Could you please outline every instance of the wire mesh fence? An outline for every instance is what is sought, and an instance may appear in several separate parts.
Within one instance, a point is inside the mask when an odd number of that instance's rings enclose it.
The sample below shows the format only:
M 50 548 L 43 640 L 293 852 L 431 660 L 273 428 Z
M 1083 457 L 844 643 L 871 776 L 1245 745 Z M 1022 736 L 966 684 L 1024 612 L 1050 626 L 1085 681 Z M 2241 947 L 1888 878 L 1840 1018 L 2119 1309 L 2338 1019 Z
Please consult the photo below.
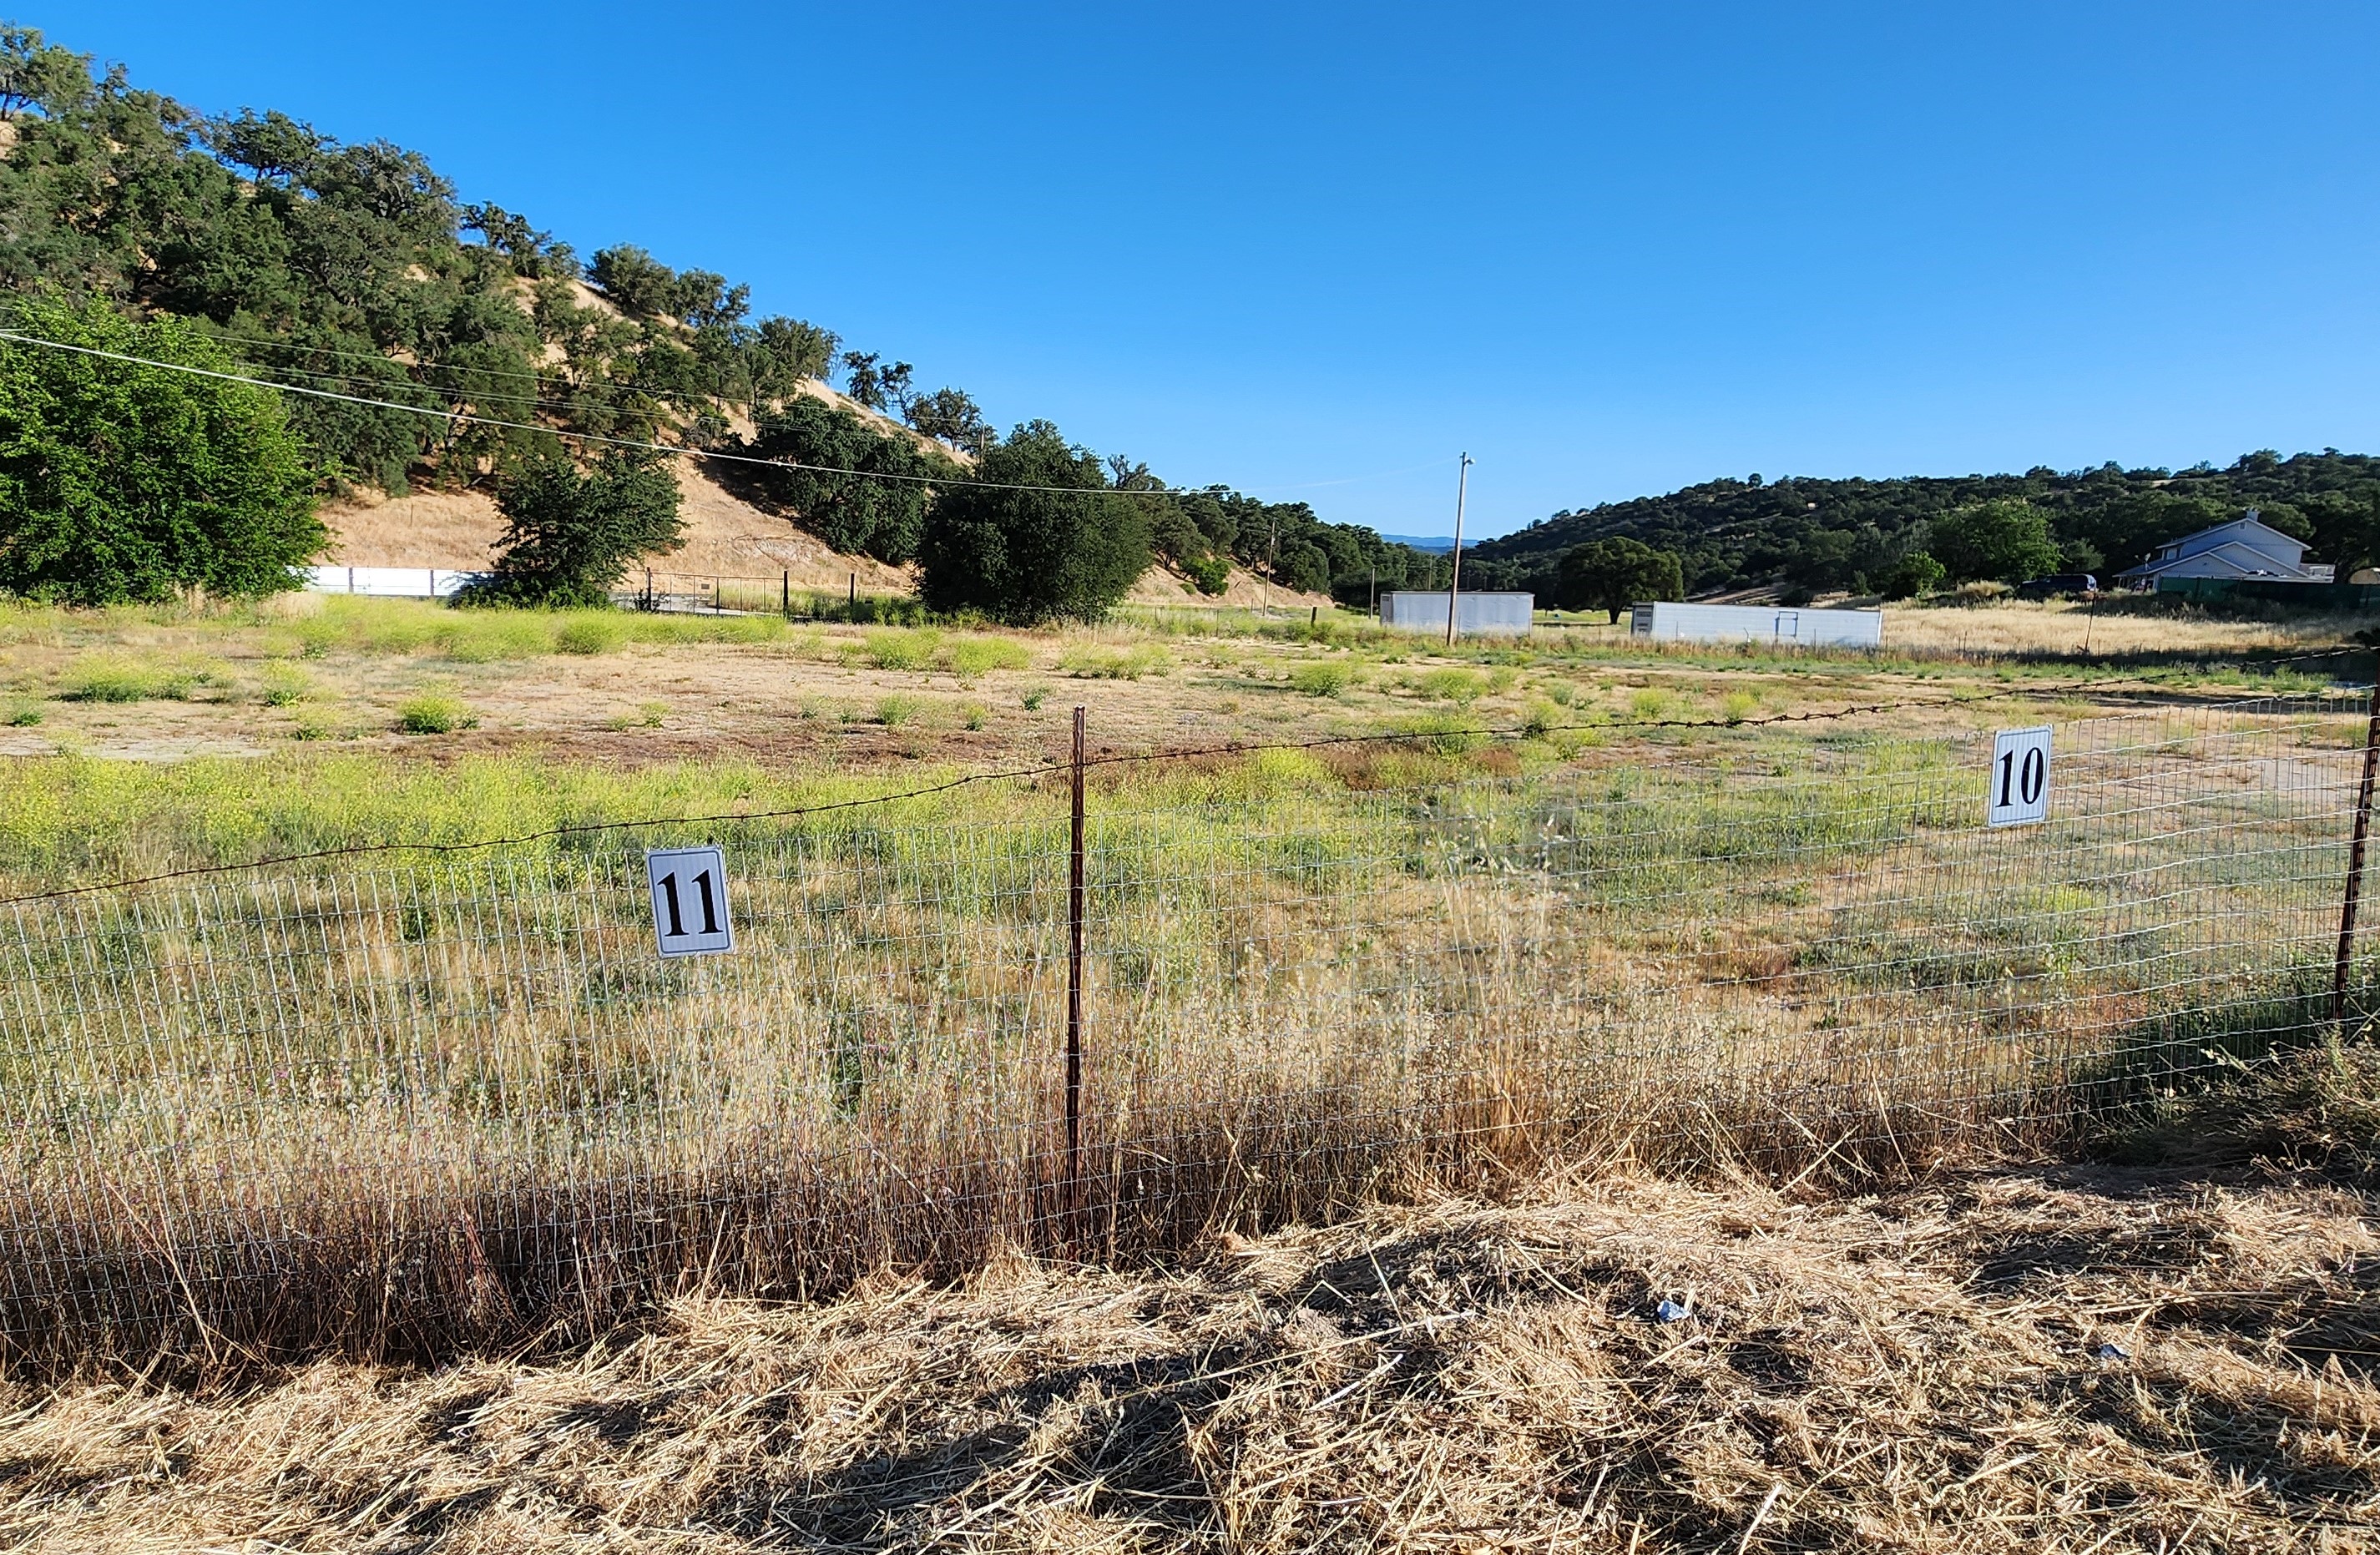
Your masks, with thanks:
M 0 1101 L 7 1124 L 0 1198 L 0 1344 L 16 1366 L 159 1353 L 219 1362 L 331 1346 L 407 1355 L 606 1324 L 682 1287 L 791 1294 L 831 1287 L 884 1261 L 954 1270 L 1008 1243 L 1105 1255 L 1176 1244 L 1205 1227 L 1328 1213 L 1406 1171 L 1457 1175 L 1611 1149 L 1670 1164 L 1717 1148 L 1780 1163 L 1917 1162 L 1959 1141 L 2029 1138 L 2223 1059 L 2325 1027 L 2366 732 L 2361 694 L 2171 709 L 2058 723 L 2046 821 L 1987 828 L 1988 738 L 1683 731 L 1512 775 L 1443 778 L 1434 752 L 1402 746 L 1102 770 L 1084 808 L 1079 962 L 1070 955 L 1071 787 L 1060 772 L 968 790 L 962 808 L 892 804 L 766 820 L 589 832 L 424 860 L 335 858 L 17 902 L 0 925 Z M 717 844 L 735 948 L 697 959 L 662 957 L 646 847 Z M 1068 1073 L 1069 992 L 1079 1001 L 1080 1070 Z
M 847 574 L 843 585 L 826 588 L 795 581 L 792 573 L 740 575 L 683 572 L 645 568 L 628 574 L 612 592 L 614 602 L 629 608 L 669 613 L 780 614 L 794 620 L 868 623 L 922 618 L 922 607 L 907 591 L 889 591 L 872 578 L 864 585 L 858 573 Z

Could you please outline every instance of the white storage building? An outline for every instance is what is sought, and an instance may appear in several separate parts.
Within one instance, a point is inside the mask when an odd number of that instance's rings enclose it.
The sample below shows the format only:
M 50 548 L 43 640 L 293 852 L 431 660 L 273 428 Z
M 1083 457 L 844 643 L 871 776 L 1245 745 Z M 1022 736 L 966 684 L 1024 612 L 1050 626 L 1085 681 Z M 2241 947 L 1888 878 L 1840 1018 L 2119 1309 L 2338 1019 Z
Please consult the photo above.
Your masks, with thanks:
M 1457 636 L 1529 635 L 1534 621 L 1534 597 L 1531 592 L 1461 591 L 1456 621 Z M 1393 590 L 1380 596 L 1379 617 L 1383 626 L 1443 635 L 1447 628 L 1449 594 L 1445 591 Z
M 1715 605 L 1661 601 L 1634 604 L 1631 611 L 1633 636 L 1657 640 L 1727 642 L 1752 641 L 1814 647 L 1880 647 L 1883 613 L 1877 611 L 1824 610 L 1770 605 Z

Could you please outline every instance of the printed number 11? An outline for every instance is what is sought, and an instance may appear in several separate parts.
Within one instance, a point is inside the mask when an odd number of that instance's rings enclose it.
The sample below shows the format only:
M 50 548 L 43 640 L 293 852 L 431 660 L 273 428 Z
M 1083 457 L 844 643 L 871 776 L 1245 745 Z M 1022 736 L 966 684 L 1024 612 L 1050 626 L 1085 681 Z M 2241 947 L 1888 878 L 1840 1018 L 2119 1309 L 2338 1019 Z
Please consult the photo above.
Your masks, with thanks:
M 687 933 L 683 923 L 676 874 L 673 872 L 662 878 L 662 884 L 666 899 L 669 922 L 668 938 L 680 938 Z M 699 894 L 703 920 L 702 934 L 712 935 L 720 932 L 713 899 L 710 872 L 706 869 L 694 878 Z

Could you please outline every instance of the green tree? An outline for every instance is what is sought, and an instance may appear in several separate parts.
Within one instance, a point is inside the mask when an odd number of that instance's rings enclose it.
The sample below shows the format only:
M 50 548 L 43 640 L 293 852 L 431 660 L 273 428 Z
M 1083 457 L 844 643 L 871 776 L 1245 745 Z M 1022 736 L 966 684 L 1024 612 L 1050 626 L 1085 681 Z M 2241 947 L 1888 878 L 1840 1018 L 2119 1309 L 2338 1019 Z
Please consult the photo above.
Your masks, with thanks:
M 1557 575 L 1555 603 L 1565 610 L 1604 609 L 1615 624 L 1621 612 L 1637 602 L 1675 599 L 1683 593 L 1680 558 L 1623 536 L 1572 546 L 1562 554 Z
M 1880 591 L 1887 599 L 1908 599 L 1930 592 L 1939 588 L 1947 572 L 1943 564 L 1926 552 L 1917 551 L 1904 555 L 1887 571 L 1880 584 Z
M 497 502 L 507 524 L 492 572 L 463 591 L 458 603 L 561 606 L 603 604 L 633 560 L 675 550 L 684 542 L 679 488 L 663 457 L 637 450 L 610 453 L 592 469 L 583 473 L 559 455 L 533 461 L 501 488 Z
M 74 106 L 89 96 L 92 88 L 89 57 L 46 43 L 42 30 L 0 23 L 0 122 L 12 121 L 30 107 L 47 114 Z
M 2054 571 L 2060 565 L 2061 549 L 2050 536 L 2047 514 L 2030 503 L 2018 499 L 1999 498 L 1955 509 L 1933 521 L 1928 550 L 1945 567 L 1949 581 L 1993 580 L 2014 582 Z
M 979 455 L 996 440 L 996 434 L 970 395 L 955 388 L 946 387 L 915 398 L 906 407 L 905 418 L 911 428 L 969 454 Z
M 1058 619 L 1095 621 L 1105 615 L 1148 566 L 1152 556 L 1145 500 L 1120 495 L 1109 488 L 1098 456 L 1066 443 L 1054 424 L 1035 420 L 1019 427 L 984 456 L 968 480 L 940 492 L 929 515 L 919 552 L 921 596 L 929 607 L 948 611 L 972 609 L 1016 625 Z
M 680 299 L 677 274 L 638 246 L 623 244 L 595 251 L 589 268 L 589 280 L 605 298 L 632 317 L 644 318 L 671 314 Z
M 321 552 L 327 535 L 313 513 L 313 480 L 275 394 L 248 384 L 0 339 L 0 589 L 32 598 L 85 605 L 155 601 L 191 587 L 222 598 L 253 598 L 298 587 L 293 571 Z M 76 309 L 43 299 L 20 305 L 14 323 L 31 337 L 215 372 L 235 372 L 238 365 L 188 324 L 169 319 L 135 326 L 101 302 Z
M 836 550 L 902 565 L 915 559 L 933 481 L 956 474 L 951 464 L 925 453 L 907 436 L 888 435 L 868 420 L 810 395 L 795 395 L 778 409 L 761 412 L 748 455 L 786 463 L 771 468 L 733 467 L 729 479 L 749 484 L 762 498 L 796 515 L 800 523 Z

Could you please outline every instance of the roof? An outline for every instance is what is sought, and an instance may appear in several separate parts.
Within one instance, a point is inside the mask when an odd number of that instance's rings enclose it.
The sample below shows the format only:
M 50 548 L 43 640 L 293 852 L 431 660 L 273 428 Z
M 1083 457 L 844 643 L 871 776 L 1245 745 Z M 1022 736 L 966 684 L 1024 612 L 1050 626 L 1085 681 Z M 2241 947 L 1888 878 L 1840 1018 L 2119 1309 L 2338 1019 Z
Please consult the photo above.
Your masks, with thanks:
M 2327 581 L 2328 568 L 2311 568 L 2303 563 L 2306 543 L 2263 523 L 2252 507 L 2240 518 L 2216 525 L 2162 544 L 2148 560 L 2118 575 L 2125 579 L 2149 579 L 2166 576 L 2256 577 L 2300 581 Z

